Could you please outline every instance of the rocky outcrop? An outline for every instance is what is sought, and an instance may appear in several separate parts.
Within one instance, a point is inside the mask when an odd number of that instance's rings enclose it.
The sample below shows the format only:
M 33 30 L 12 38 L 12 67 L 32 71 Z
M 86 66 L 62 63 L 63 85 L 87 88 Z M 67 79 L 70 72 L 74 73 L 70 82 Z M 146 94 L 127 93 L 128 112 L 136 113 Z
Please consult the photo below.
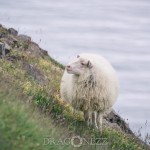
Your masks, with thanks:
M 0 56 L 2 56 L 3 54 L 3 56 L 7 55 L 10 51 L 11 48 L 10 47 L 7 43 L 4 43 L 0 42 Z
M 19 40 L 26 42 L 31 42 L 31 37 L 30 37 L 26 35 L 21 34 L 18 36 Z
M 28 35 L 20 34 L 18 36 L 18 31 L 14 30 L 16 29 L 10 28 L 8 30 L 1 25 L 0 26 L 0 40 L 1 44 L 3 43 L 5 44 L 5 48 L 7 52 L 5 54 L 9 53 L 11 47 L 11 49 L 14 49 L 20 51 L 26 50 L 27 51 L 28 51 L 34 55 L 38 57 L 42 57 L 48 55 L 48 52 L 47 51 L 40 48 L 39 45 L 32 41 L 31 37 L 27 36 Z M 2 55 L 2 51 L 0 54 L 1 55 Z
M 123 131 L 128 134 L 132 134 L 133 135 L 134 134 L 130 128 L 129 127 L 129 126 L 122 117 L 113 110 L 107 115 L 108 116 L 104 118 L 111 124 L 114 124 L 115 127 L 116 125 L 120 127 L 122 131 Z
M 111 127 L 109 128 L 114 129 L 116 130 L 124 133 L 133 139 L 135 139 L 136 140 L 138 144 L 143 145 L 144 148 L 148 150 L 150 150 L 150 146 L 139 138 L 139 136 L 138 138 L 132 130 L 131 130 L 129 126 L 122 117 L 113 110 L 106 116 L 105 115 L 104 121 L 104 125 L 107 127 Z
M 9 28 L 8 31 L 9 33 L 15 36 L 17 36 L 18 35 L 18 31 L 12 28 Z
M 27 73 L 28 73 L 40 84 L 44 84 L 46 79 L 45 77 L 38 68 L 33 65 L 27 63 L 23 63 L 22 65 L 23 69 L 27 71 Z

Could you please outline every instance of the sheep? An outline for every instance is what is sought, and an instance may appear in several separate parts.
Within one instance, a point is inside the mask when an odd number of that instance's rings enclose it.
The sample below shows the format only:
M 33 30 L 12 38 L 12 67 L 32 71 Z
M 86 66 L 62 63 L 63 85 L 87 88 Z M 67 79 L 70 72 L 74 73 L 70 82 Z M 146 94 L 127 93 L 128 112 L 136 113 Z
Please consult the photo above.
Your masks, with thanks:
M 109 113 L 110 112 L 112 107 L 116 101 L 119 93 L 119 82 L 115 71 L 109 62 L 103 57 L 99 55 L 93 54 L 85 53 L 77 56 L 77 58 L 67 65 L 64 72 L 61 82 L 60 88 L 61 98 L 65 101 L 71 104 L 75 110 L 79 110 L 84 112 L 84 118 L 88 126 L 92 125 L 97 129 L 103 130 L 102 129 L 102 123 L 103 117 L 104 115 Z

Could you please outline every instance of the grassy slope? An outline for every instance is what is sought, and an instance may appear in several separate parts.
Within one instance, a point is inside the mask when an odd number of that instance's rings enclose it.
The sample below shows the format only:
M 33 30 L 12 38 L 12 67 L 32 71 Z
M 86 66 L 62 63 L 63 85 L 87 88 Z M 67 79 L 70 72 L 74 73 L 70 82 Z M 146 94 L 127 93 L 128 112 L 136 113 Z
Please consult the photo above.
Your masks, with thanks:
M 93 138 L 98 137 L 107 138 L 109 144 L 109 148 L 112 149 L 117 150 L 121 148 L 123 150 L 143 150 L 144 148 L 136 143 L 135 140 L 120 132 L 110 129 L 105 129 L 102 134 L 92 129 L 88 129 L 84 124 L 83 118 L 83 114 L 81 112 L 73 113 L 72 109 L 69 105 L 64 103 L 60 98 L 59 91 L 60 80 L 63 72 L 63 66 L 48 56 L 44 56 L 40 57 L 33 53 L 29 53 L 32 48 L 32 44 L 26 45 L 26 43 L 19 41 L 18 46 L 11 49 L 11 53 L 7 55 L 9 57 L 16 56 L 15 60 L 12 62 L 5 59 L 0 59 L 0 76 L 1 80 L 0 85 L 0 145 L 1 145 L 0 149 L 44 149 L 74 149 L 71 145 L 67 146 L 49 145 L 43 145 L 43 137 L 48 135 L 56 139 L 68 137 L 72 137 L 74 135 L 79 135 L 87 139 L 92 137 Z M 83 148 L 87 147 L 90 149 L 99 149 L 100 147 L 91 146 L 82 146 Z M 37 74 L 33 74 L 32 70 L 29 69 L 29 67 L 25 67 L 24 64 L 30 65 Z M 3 39 L 0 40 L 3 42 Z
M 40 114 L 38 110 L 37 109 L 36 111 L 34 106 L 29 105 L 29 103 L 25 103 L 28 99 L 28 97 L 23 94 L 21 94 L 21 91 L 14 86 L 3 78 L 4 81 L 0 82 L 0 112 L 0 149 L 3 150 L 11 150 L 9 149 L 15 150 L 19 149 L 18 150 L 22 149 L 26 150 L 33 149 L 39 150 L 44 149 L 48 150 L 49 149 L 66 149 L 66 146 L 45 145 L 44 144 L 44 137 L 46 136 L 50 136 L 54 138 L 59 138 L 58 135 L 58 131 L 61 136 L 63 130 L 53 126 L 50 119 Z

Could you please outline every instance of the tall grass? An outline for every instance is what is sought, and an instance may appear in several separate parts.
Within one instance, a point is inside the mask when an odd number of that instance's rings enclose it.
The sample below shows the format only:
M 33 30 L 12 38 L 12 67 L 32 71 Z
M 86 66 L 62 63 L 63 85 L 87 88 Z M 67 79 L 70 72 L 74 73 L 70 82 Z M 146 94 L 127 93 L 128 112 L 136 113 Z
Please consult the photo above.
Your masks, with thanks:
M 0 83 L 0 135 L 0 149 L 3 150 L 43 150 L 70 149 L 69 146 L 65 145 L 58 145 L 44 144 L 44 137 L 48 136 L 53 138 L 58 139 L 61 137 L 62 133 L 64 130 L 60 128 L 58 128 L 53 125 L 52 124 L 52 120 L 44 115 L 40 114 L 40 112 L 32 105 L 28 102 L 28 97 L 21 93 L 21 90 L 14 88 L 18 88 L 5 81 L 1 82 Z

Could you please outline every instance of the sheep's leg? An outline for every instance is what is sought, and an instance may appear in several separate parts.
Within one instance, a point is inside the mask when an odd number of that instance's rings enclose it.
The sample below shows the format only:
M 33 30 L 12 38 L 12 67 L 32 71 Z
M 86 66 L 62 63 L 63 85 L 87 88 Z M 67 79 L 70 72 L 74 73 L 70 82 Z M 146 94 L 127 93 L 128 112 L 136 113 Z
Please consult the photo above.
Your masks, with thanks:
M 73 110 L 73 114 L 75 115 L 76 114 L 76 110 L 74 108 Z
M 97 120 L 97 112 L 95 110 L 92 114 L 93 125 L 95 129 L 98 129 Z
M 89 126 L 92 126 L 92 113 L 93 112 L 89 111 L 89 116 L 88 120 L 89 122 Z
M 87 125 L 88 126 L 90 126 L 92 123 L 92 114 L 89 110 L 85 110 L 84 113 L 84 118 Z
M 99 111 L 97 114 L 97 118 L 98 128 L 102 133 L 102 124 L 103 116 Z

